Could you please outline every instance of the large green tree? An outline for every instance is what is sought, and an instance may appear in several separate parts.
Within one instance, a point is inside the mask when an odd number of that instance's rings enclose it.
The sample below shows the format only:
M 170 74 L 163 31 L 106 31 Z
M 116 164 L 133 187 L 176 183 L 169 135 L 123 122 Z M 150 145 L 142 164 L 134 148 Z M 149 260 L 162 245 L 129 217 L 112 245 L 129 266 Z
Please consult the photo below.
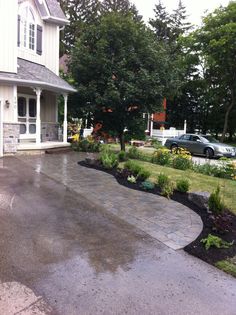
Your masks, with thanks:
M 137 20 L 141 20 L 142 18 L 139 14 L 139 13 L 135 5 L 128 0 L 103 0 L 101 3 L 101 10 L 102 14 L 109 12 L 114 12 L 124 14 L 131 14 Z
M 171 18 L 165 7 L 161 1 L 159 0 L 158 4 L 155 5 L 154 11 L 155 17 L 149 21 L 150 24 L 154 31 L 156 35 L 157 40 L 163 42 L 169 42 L 171 35 L 171 27 L 170 22 L 171 24 Z
M 69 53 L 74 46 L 76 39 L 82 34 L 84 29 L 88 25 L 93 24 L 98 22 L 101 10 L 101 4 L 99 0 L 60 0 L 60 4 L 68 19 L 70 23 L 66 26 L 62 33 L 61 42 L 61 55 L 65 52 Z
M 184 94 L 186 90 L 185 87 L 186 81 L 188 80 L 190 67 L 189 58 L 183 48 L 180 38 L 190 30 L 190 25 L 187 21 L 187 17 L 186 10 L 181 0 L 179 2 L 177 8 L 171 13 L 169 13 L 161 0 L 159 0 L 154 9 L 154 18 L 149 21 L 150 24 L 156 36 L 156 40 L 164 45 L 169 60 L 168 65 L 172 80 L 172 89 L 169 90 L 170 93 L 166 94 L 168 114 L 168 121 L 171 125 L 176 127 L 183 126 L 183 122 L 186 118 L 190 110 L 188 105 L 188 109 L 181 104 L 186 103 L 186 96 L 184 102 L 181 101 L 181 93 Z M 188 60 L 186 61 L 186 56 Z
M 138 126 L 133 122 L 140 120 L 144 112 L 154 112 L 159 109 L 167 92 L 171 74 L 168 68 L 168 64 L 165 51 L 161 45 L 157 43 L 151 31 L 147 29 L 143 23 L 135 21 L 132 16 L 115 13 L 108 13 L 101 18 L 101 22 L 97 26 L 91 25 L 86 28 L 78 40 L 72 54 L 71 71 L 78 88 L 78 93 L 80 100 L 80 105 L 86 107 L 92 105 L 95 119 L 101 122 L 105 131 L 113 132 L 120 140 L 122 150 L 125 150 L 124 135 L 124 129 L 133 130 Z
M 229 125 L 230 115 L 236 106 L 236 28 L 236 2 L 232 1 L 228 6 L 219 8 L 212 13 L 206 16 L 203 20 L 203 26 L 192 35 L 195 49 L 200 53 L 203 60 L 208 71 L 209 88 L 214 88 L 219 102 L 218 107 L 218 112 L 224 112 L 224 122 L 222 128 L 222 141 L 224 141 L 227 131 L 229 131 Z

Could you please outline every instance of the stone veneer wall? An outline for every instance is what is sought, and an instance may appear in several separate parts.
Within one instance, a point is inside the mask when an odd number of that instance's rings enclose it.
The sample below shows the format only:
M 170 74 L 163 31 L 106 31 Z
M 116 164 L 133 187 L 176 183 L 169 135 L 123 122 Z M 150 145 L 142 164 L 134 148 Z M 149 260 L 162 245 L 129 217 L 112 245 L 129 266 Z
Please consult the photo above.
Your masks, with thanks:
M 57 123 L 41 123 L 41 140 L 42 142 L 49 141 L 58 141 L 58 132 L 59 124 Z
M 17 151 L 17 147 L 19 142 L 20 128 L 19 124 L 17 123 L 3 123 L 3 150 L 5 154 L 15 154 Z

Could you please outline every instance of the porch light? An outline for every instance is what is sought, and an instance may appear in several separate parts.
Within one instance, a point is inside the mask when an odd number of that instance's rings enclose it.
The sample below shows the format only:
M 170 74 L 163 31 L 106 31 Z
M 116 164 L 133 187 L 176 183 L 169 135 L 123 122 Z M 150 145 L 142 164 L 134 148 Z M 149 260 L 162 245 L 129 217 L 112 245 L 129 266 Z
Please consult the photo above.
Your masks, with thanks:
M 5 100 L 5 107 L 8 108 L 9 108 L 10 104 L 9 100 Z

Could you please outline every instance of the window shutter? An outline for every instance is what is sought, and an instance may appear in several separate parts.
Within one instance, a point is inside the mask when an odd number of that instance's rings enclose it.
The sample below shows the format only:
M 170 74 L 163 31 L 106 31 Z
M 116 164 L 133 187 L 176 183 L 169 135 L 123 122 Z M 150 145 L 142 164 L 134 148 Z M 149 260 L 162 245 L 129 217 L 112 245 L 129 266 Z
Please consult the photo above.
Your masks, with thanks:
M 42 55 L 42 33 L 43 31 L 41 26 L 39 25 L 37 25 L 37 40 L 36 47 L 36 51 L 38 55 Z
M 18 19 L 17 26 L 18 27 L 17 30 L 17 46 L 20 47 L 20 15 L 18 15 Z

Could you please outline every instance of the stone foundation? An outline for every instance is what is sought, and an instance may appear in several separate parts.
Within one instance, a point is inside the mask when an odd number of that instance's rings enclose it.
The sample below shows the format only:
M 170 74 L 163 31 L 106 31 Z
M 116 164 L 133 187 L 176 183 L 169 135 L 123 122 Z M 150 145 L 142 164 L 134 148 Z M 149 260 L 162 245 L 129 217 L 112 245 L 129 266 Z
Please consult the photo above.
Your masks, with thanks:
M 42 142 L 49 141 L 58 141 L 58 132 L 59 124 L 57 123 L 41 123 L 41 140 Z
M 3 123 L 3 148 L 4 154 L 15 154 L 17 151 L 18 144 L 19 142 L 20 128 L 18 123 Z

